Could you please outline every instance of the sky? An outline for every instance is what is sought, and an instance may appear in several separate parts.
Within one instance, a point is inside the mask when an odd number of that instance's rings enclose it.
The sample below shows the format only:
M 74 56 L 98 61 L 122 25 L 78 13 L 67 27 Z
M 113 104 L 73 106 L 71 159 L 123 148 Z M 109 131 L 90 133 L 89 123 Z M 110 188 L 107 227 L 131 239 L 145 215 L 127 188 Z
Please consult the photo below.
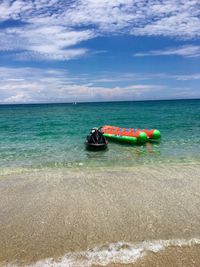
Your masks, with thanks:
M 33 103 L 53 103 L 102 101 L 178 99 L 200 98 L 200 0 L 60 0 L 0 0 L 0 104 Z

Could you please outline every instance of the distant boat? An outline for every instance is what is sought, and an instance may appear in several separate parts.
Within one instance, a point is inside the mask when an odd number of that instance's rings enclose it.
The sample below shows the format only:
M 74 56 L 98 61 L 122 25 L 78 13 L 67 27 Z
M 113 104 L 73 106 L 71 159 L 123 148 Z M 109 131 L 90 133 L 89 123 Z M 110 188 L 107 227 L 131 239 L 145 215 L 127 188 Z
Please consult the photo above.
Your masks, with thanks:
M 76 102 L 77 98 L 77 95 L 75 95 L 74 98 L 74 100 L 72 104 L 75 105 L 77 104 L 77 100 Z

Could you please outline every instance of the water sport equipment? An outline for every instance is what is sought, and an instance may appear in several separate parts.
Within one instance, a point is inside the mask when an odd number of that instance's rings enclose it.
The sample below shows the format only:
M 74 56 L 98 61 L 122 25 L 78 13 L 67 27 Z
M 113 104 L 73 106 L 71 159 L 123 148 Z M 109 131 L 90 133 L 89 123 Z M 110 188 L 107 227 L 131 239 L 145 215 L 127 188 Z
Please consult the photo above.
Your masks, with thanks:
M 161 134 L 159 130 L 155 129 L 148 129 L 150 130 L 146 129 L 142 129 L 141 131 L 147 134 L 148 138 L 153 140 L 157 140 L 161 138 Z
M 144 143 L 149 140 L 156 140 L 160 138 L 161 136 L 160 131 L 159 131 L 156 129 L 149 129 L 151 130 L 146 129 L 140 130 L 142 129 L 124 128 L 117 127 L 115 126 L 106 125 L 101 127 L 101 131 L 102 131 L 104 136 L 108 139 L 115 141 L 131 143 L 138 144 L 136 143 L 140 144 Z
M 92 128 L 90 133 L 91 134 L 86 137 L 85 145 L 86 144 L 87 149 L 98 150 L 106 149 L 108 143 L 103 134 L 98 128 Z

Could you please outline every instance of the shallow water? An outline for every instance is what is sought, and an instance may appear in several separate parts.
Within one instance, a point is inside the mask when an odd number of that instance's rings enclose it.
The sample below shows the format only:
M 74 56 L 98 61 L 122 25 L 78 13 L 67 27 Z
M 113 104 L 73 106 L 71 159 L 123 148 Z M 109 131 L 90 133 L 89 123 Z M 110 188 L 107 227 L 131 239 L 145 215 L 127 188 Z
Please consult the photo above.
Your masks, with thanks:
M 33 168 L 54 167 L 94 166 L 131 166 L 134 164 L 146 164 L 158 162 L 199 162 L 200 140 L 199 128 L 200 126 L 200 100 L 179 100 L 175 101 L 118 102 L 110 103 L 82 103 L 76 105 L 66 104 L 26 105 L 16 105 L 0 106 L 0 168 L 11 168 L 29 167 Z M 95 126 L 100 126 L 107 124 L 124 127 L 145 128 L 156 128 L 160 130 L 162 135 L 162 139 L 161 143 L 148 143 L 142 146 L 124 145 L 109 142 L 109 150 L 96 153 L 85 150 L 84 141 L 86 136 L 91 128 Z
M 135 263 L 149 253 L 157 253 L 171 247 L 175 248 L 174 255 L 178 253 L 180 247 L 187 248 L 200 244 L 200 229 L 199 225 L 200 219 L 200 165 L 182 164 L 168 166 L 140 166 L 129 168 L 114 168 L 66 169 L 54 169 L 2 176 L 0 180 L 0 193 L 1 197 L 0 208 L 0 263 L 7 266 L 11 265 L 56 266 L 78 267 L 100 265 L 105 266 L 114 263 L 124 264 L 129 263 Z
M 187 100 L 185 101 L 160 101 L 80 104 L 22 105 L 0 106 L 0 266 L 49 266 L 64 267 L 123 266 L 130 264 L 129 266 L 199 266 L 200 238 L 200 137 L 199 133 L 200 119 L 200 100 Z M 162 138 L 160 143 L 150 143 L 140 146 L 124 145 L 110 142 L 108 151 L 90 152 L 85 149 L 84 140 L 91 127 L 109 124 L 123 127 L 156 128 L 161 131 Z

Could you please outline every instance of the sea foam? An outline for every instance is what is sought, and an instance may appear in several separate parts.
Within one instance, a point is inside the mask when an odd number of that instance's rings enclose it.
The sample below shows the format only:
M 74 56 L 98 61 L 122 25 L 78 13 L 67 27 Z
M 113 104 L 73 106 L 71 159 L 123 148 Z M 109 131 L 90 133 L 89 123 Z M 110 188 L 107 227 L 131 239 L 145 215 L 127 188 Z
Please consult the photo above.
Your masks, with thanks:
M 30 267 L 90 267 L 96 265 L 106 266 L 111 263 L 126 264 L 134 263 L 139 259 L 143 257 L 146 253 L 151 252 L 156 253 L 168 247 L 189 247 L 195 245 L 200 245 L 200 239 L 196 238 L 193 238 L 188 240 L 184 239 L 161 240 L 153 241 L 146 241 L 139 243 L 134 243 L 136 244 L 121 241 L 121 242 L 112 243 L 83 251 L 79 252 L 67 253 L 56 261 L 51 258 L 39 261 L 35 263 L 27 266 Z M 5 265 L 11 267 L 17 266 L 16 264 Z

